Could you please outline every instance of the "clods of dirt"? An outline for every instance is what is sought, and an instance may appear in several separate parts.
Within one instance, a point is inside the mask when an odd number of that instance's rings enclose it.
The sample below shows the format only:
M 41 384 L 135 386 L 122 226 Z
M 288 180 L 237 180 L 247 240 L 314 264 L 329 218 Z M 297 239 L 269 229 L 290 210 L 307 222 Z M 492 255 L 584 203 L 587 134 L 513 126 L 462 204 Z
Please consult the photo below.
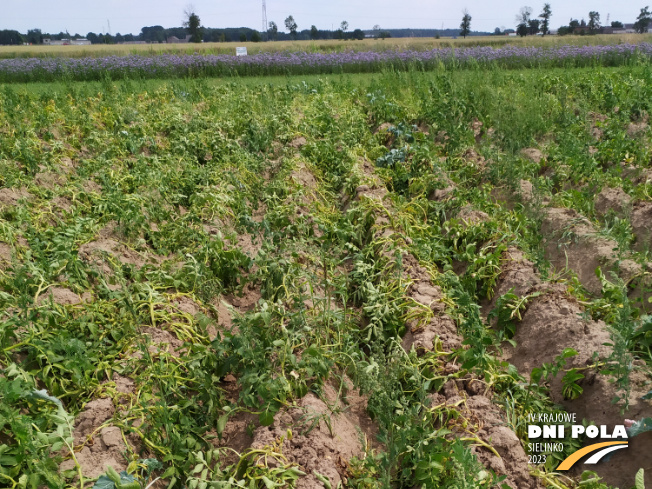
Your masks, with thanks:
M 603 343 L 609 343 L 610 339 L 605 323 L 580 319 L 584 309 L 576 302 L 566 295 L 564 285 L 543 285 L 536 289 L 543 294 L 532 300 L 517 326 L 515 335 L 516 347 L 505 347 L 505 357 L 524 373 L 528 373 L 535 367 L 539 367 L 545 363 L 550 362 L 568 346 L 579 352 L 570 362 L 574 366 L 583 366 L 592 359 L 594 353 L 598 353 L 599 358 L 606 358 L 611 352 Z M 555 401 L 560 401 L 558 396 Z
M 84 409 L 76 418 L 74 431 L 75 445 L 85 444 L 81 451 L 75 454 L 78 461 L 81 466 L 83 475 L 88 478 L 93 478 L 97 477 L 106 471 L 107 467 L 111 466 L 118 472 L 126 469 L 127 463 L 123 455 L 127 449 L 120 428 L 109 424 L 96 433 L 94 432 L 112 418 L 115 412 L 114 406 L 110 398 L 101 398 L 87 404 Z M 69 470 L 75 467 L 73 460 L 66 460 L 60 466 L 60 470 Z M 138 441 L 133 438 L 127 437 L 132 446 Z
M 382 144 L 384 144 L 386 148 L 390 148 L 393 144 L 395 140 L 395 136 L 390 130 L 395 126 L 390 123 L 383 123 L 374 130 L 373 133 L 375 135 L 380 135 Z
M 637 251 L 652 250 L 652 202 L 641 202 L 633 206 L 630 219 L 632 227 L 632 230 L 636 238 L 634 246 Z
M 521 179 L 519 183 L 518 193 L 523 203 L 526 204 L 532 203 L 534 199 L 534 189 L 532 184 L 530 181 Z
M 0 242 L 0 270 L 4 270 L 11 262 L 12 250 L 11 246 L 6 243 Z
M 296 138 L 289 143 L 289 146 L 296 149 L 299 149 L 304 146 L 307 142 L 306 138 L 302 136 Z
M 226 301 L 241 312 L 246 312 L 251 310 L 255 307 L 262 296 L 258 287 L 251 283 L 244 287 L 244 289 L 241 294 L 236 295 L 230 294 L 225 297 Z
M 620 188 L 614 188 L 604 187 L 595 199 L 595 209 L 597 213 L 604 216 L 611 210 L 620 216 L 631 203 L 631 197 Z
M 138 267 L 142 267 L 146 262 L 157 263 L 159 258 L 152 253 L 147 256 L 143 256 L 114 239 L 108 238 L 101 238 L 84 244 L 79 249 L 78 256 L 87 263 L 96 265 L 103 273 L 110 275 L 112 270 L 103 255 L 106 253 L 113 259 L 122 264 L 129 264 Z
M 434 189 L 428 194 L 428 200 L 440 202 L 448 200 L 452 197 L 456 189 L 456 184 L 444 173 L 439 174 L 439 185 L 443 188 Z
M 590 126 L 590 130 L 592 137 L 596 140 L 600 140 L 603 135 L 602 124 L 608 119 L 605 115 L 594 112 L 589 112 Z
M 300 163 L 297 168 L 292 174 L 291 177 L 294 181 L 300 185 L 308 188 L 313 189 L 317 186 L 317 182 L 312 172 L 302 163 Z
M 71 201 L 66 197 L 60 196 L 56 196 L 58 197 L 53 198 L 51 202 L 53 208 L 57 210 L 58 215 L 61 215 L 61 211 L 70 212 L 73 206 Z
M 525 148 L 520 151 L 520 155 L 525 158 L 535 163 L 540 163 L 544 158 L 542 151 L 536 148 Z
M 489 220 L 489 216 L 485 212 L 474 209 L 471 205 L 467 205 L 462 207 L 456 217 L 456 218 L 460 220 L 467 226 L 471 226 L 480 224 Z
M 526 258 L 524 253 L 516 247 L 509 247 L 503 255 L 501 265 L 502 272 L 497 285 L 493 301 L 494 305 L 496 300 L 501 296 L 511 291 L 514 295 L 521 296 L 526 295 L 528 291 L 541 283 L 541 281 L 536 271 L 534 264 Z
M 34 183 L 38 186 L 44 188 L 48 190 L 52 190 L 65 184 L 66 180 L 63 176 L 56 173 L 50 172 L 39 172 L 34 175 Z
M 643 135 L 647 131 L 649 127 L 646 122 L 633 122 L 628 125 L 626 130 L 628 137 L 634 138 Z
M 419 355 L 429 351 L 433 351 L 436 347 L 435 343 L 440 341 L 442 348 L 446 351 L 451 351 L 461 346 L 462 341 L 459 335 L 454 321 L 445 313 L 444 294 L 439 287 L 432 284 L 427 271 L 419 265 L 415 257 L 410 254 L 405 254 L 402 260 L 406 277 L 413 281 L 408 291 L 408 297 L 416 304 L 409 313 L 410 319 L 406 320 L 407 331 L 402 340 L 402 345 L 405 351 L 410 351 L 413 347 Z M 424 306 L 432 311 L 432 316 L 426 315 L 424 320 L 423 310 Z
M 483 127 L 483 123 L 479 120 L 476 118 L 474 118 L 471 124 L 471 129 L 473 132 L 476 143 L 477 144 L 479 144 L 483 136 L 484 132 Z
M 497 295 L 513 289 L 515 295 L 522 296 L 538 292 L 539 296 L 530 299 L 520 321 L 516 326 L 515 347 L 509 345 L 504 348 L 504 359 L 515 365 L 521 374 L 527 377 L 532 369 L 553 361 L 565 348 L 574 348 L 578 354 L 567 359 L 566 370 L 574 367 L 583 369 L 609 357 L 612 351 L 612 341 L 606 325 L 601 321 L 593 321 L 584 317 L 584 309 L 576 300 L 568 295 L 563 284 L 542 284 L 532 263 L 516 250 L 510 249 L 507 254 L 511 259 L 499 280 Z M 622 423 L 622 418 L 639 419 L 649 416 L 652 411 L 651 403 L 642 399 L 643 395 L 649 391 L 652 384 L 647 376 L 635 370 L 629 373 L 631 387 L 629 409 L 622 415 L 620 411 L 624 408 L 624 400 L 614 404 L 610 401 L 618 394 L 622 394 L 613 380 L 592 369 L 581 370 L 585 377 L 577 382 L 584 392 L 576 399 L 570 400 L 564 396 L 561 375 L 551 379 L 549 386 L 552 400 L 561 405 L 569 412 L 576 413 L 579 420 L 584 419 L 611 426 Z M 597 472 L 607 483 L 621 487 L 630 487 L 633 483 L 633 476 L 644 463 L 641 456 L 631 457 L 618 455 L 596 467 Z M 643 438 L 638 442 L 646 455 L 652 451 L 652 437 Z
M 458 379 L 458 383 L 451 380 L 444 385 L 440 393 L 430 395 L 431 409 L 446 409 L 449 405 L 460 413 L 460 419 L 468 420 L 468 425 L 475 425 L 480 428 L 474 433 L 478 438 L 491 446 L 499 454 L 478 445 L 471 448 L 480 463 L 500 476 L 506 476 L 504 483 L 512 489 L 537 489 L 542 488 L 537 479 L 530 475 L 529 470 L 528 458 L 518 437 L 508 425 L 504 415 L 496 405 L 486 396 L 476 392 L 475 385 L 482 385 L 478 382 L 464 382 Z M 464 425 L 454 423 L 446 426 L 453 432 L 452 436 L 461 437 L 470 435 L 463 429 Z
M 333 487 L 345 484 L 346 464 L 353 456 L 362 457 L 365 453 L 365 448 L 360 441 L 361 436 L 370 442 L 375 439 L 376 429 L 366 412 L 366 402 L 363 398 L 348 396 L 343 400 L 334 388 L 328 384 L 323 387 L 324 400 L 311 392 L 302 398 L 295 407 L 283 409 L 274 418 L 274 423 L 268 427 L 258 427 L 254 433 L 252 448 L 262 448 L 276 443 L 279 439 L 284 438 L 282 452 L 290 463 L 295 463 L 307 474 L 297 482 L 297 489 L 323 489 L 324 484 L 317 479 L 315 471 L 328 479 Z M 287 435 L 288 429 L 292 430 L 291 440 Z
M 171 303 L 173 306 L 181 312 L 189 315 L 194 316 L 200 312 L 202 308 L 194 300 L 189 297 L 184 295 L 180 295 L 172 300 Z
M 463 153 L 463 158 L 468 166 L 476 168 L 480 170 L 484 170 L 487 165 L 487 160 L 474 149 L 470 148 Z
M 117 392 L 123 394 L 133 394 L 135 390 L 135 384 L 133 380 L 127 377 L 122 376 L 114 372 L 112 378 L 112 379 L 115 384 Z
M 102 190 L 102 188 L 99 184 L 94 181 L 89 179 L 82 184 L 82 188 L 84 192 L 93 194 L 93 193 L 97 194 L 101 194 Z
M 16 206 L 20 200 L 24 199 L 28 199 L 30 195 L 25 188 L 0 188 L 0 208 Z
M 640 420 L 652 414 L 652 403 L 641 398 L 652 389 L 652 383 L 648 374 L 635 370 L 629 373 L 630 390 L 629 395 L 629 408 L 622 413 L 624 406 L 624 400 L 614 404 L 610 401 L 617 394 L 624 395 L 624 392 L 617 392 L 613 379 L 601 375 L 589 376 L 579 383 L 585 389 L 578 399 L 571 401 L 563 401 L 564 407 L 570 412 L 578 412 L 578 418 L 590 419 L 598 425 L 606 425 L 611 429 L 618 424 L 623 424 L 625 419 Z M 615 452 L 613 456 L 607 459 L 603 459 L 594 469 L 606 484 L 616 487 L 633 487 L 635 482 L 634 478 L 639 468 L 650 469 L 650 453 L 652 453 L 652 431 L 628 439 L 628 449 Z M 579 465 L 574 475 L 578 475 L 585 466 Z M 612 441 L 604 439 L 595 439 L 594 441 Z
M 358 186 L 355 190 L 356 195 L 355 200 L 359 200 L 363 197 L 382 201 L 388 193 L 385 187 L 371 187 L 365 184 Z
M 180 357 L 180 350 L 183 344 L 178 338 L 168 331 L 152 327 L 141 327 L 142 333 L 148 336 L 151 343 L 149 350 L 151 354 L 156 354 L 162 352 L 166 352 L 176 357 Z
M 597 235 L 595 230 L 590 222 L 571 209 L 563 208 L 546 208 L 541 231 L 544 238 L 544 246 L 547 258 L 559 272 L 567 267 L 577 274 L 584 287 L 593 294 L 597 295 L 601 293 L 601 283 L 595 273 L 596 269 L 600 266 L 605 273 L 617 270 L 614 252 L 618 245 L 614 240 Z
M 89 293 L 87 292 L 81 295 L 81 296 L 67 288 L 57 287 L 51 287 L 38 297 L 37 302 L 38 305 L 48 304 L 51 299 L 55 304 L 62 305 L 74 305 L 89 301 L 91 297 Z

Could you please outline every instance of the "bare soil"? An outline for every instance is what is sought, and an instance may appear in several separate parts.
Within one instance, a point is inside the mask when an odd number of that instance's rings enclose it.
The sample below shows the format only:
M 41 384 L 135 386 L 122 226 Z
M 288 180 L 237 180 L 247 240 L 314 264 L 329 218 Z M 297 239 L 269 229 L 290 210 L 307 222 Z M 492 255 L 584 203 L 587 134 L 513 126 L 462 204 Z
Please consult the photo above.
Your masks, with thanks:
M 161 258 L 151 252 L 139 253 L 114 239 L 100 237 L 100 239 L 83 244 L 79 249 L 79 257 L 83 260 L 98 267 L 100 271 L 108 275 L 112 275 L 112 268 L 103 255 L 105 253 L 118 262 L 124 264 L 134 265 L 137 267 L 141 267 L 148 263 L 159 263 Z
M 87 292 L 80 296 L 69 289 L 60 287 L 50 287 L 47 291 L 39 296 L 36 303 L 39 305 L 49 302 L 51 299 L 55 304 L 64 305 L 74 305 L 89 301 L 91 295 Z
M 631 214 L 631 220 L 632 230 L 636 238 L 634 246 L 637 251 L 652 250 L 652 202 L 640 202 L 635 204 Z
M 581 216 L 574 210 L 565 208 L 546 208 L 541 231 L 544 238 L 544 246 L 547 258 L 558 272 L 568 268 L 575 272 L 584 286 L 590 293 L 597 295 L 601 293 L 601 283 L 595 273 L 597 267 L 602 267 L 603 272 L 616 271 L 627 281 L 632 277 L 618 271 L 614 251 L 619 246 L 614 240 L 597 235 L 593 225 L 585 218 Z M 630 273 L 634 270 L 630 268 L 625 271 Z
M 296 487 L 300 489 L 323 489 L 324 485 L 314 476 L 315 472 L 327 477 L 333 487 L 346 484 L 346 476 L 347 462 L 354 457 L 363 457 L 366 449 L 365 444 L 374 439 L 377 429 L 366 413 L 366 399 L 349 390 L 346 398 L 342 398 L 334 387 L 326 383 L 323 390 L 323 399 L 311 392 L 302 398 L 295 407 L 282 410 L 275 416 L 273 426 L 256 428 L 252 448 L 262 448 L 273 444 L 283 437 L 283 453 L 290 462 L 297 463 L 307 475 L 299 480 Z M 293 430 L 290 440 L 287 435 L 289 429 Z
M 414 301 L 416 306 L 411 312 L 418 312 L 424 307 L 430 308 L 434 316 L 426 323 L 417 319 L 410 319 L 406 322 L 407 332 L 403 338 L 402 345 L 405 350 L 409 351 L 414 347 L 418 353 L 422 354 L 426 352 L 435 350 L 435 342 L 440 341 L 444 351 L 451 351 L 461 346 L 462 340 L 458 334 L 455 323 L 445 312 L 444 296 L 439 286 L 433 286 L 426 270 L 418 264 L 417 260 L 411 255 L 407 254 L 402 257 L 405 273 L 413 282 L 408 291 L 408 297 Z
M 499 293 L 512 289 L 521 296 L 540 291 L 540 296 L 532 298 L 518 325 L 514 339 L 517 347 L 507 346 L 504 350 L 504 358 L 518 368 L 519 372 L 527 377 L 533 368 L 550 362 L 566 348 L 574 348 L 579 354 L 568 359 L 567 368 L 584 368 L 609 357 L 611 353 L 611 338 L 606 325 L 602 322 L 582 318 L 583 308 L 575 299 L 568 295 L 564 285 L 541 283 L 532 263 L 519 252 L 510 249 L 504 256 L 507 264 L 498 286 Z M 612 380 L 591 368 L 583 371 L 585 378 L 578 382 L 584 392 L 575 400 L 566 399 L 562 392 L 561 374 L 549 384 L 552 400 L 562 405 L 568 412 L 577 413 L 578 419 L 584 419 L 610 426 L 621 424 L 625 418 L 635 420 L 652 415 L 651 403 L 640 398 L 650 390 L 650 378 L 638 372 L 631 372 L 630 377 L 632 389 L 629 408 L 621 414 L 624 405 L 623 400 L 614 405 L 611 401 L 619 393 Z M 643 458 L 652 451 L 652 437 L 646 437 L 635 440 L 641 451 L 626 450 L 629 455 L 620 454 L 594 468 L 609 484 L 621 487 L 633 486 L 633 477 L 637 470 L 650 462 Z
M 26 189 L 22 188 L 0 188 L 0 209 L 7 207 L 16 206 L 21 199 L 28 199 L 30 195 Z
M 123 455 L 127 449 L 120 428 L 107 423 L 114 415 L 115 408 L 110 398 L 101 398 L 88 403 L 76 419 L 74 431 L 75 445 L 85 444 L 81 451 L 75 454 L 85 477 L 92 478 L 100 476 L 110 465 L 119 472 L 126 469 L 127 463 Z M 68 460 L 61 464 L 60 470 L 74 469 L 74 461 Z M 137 447 L 138 439 L 127 435 L 127 440 L 132 448 Z
M 610 211 L 612 211 L 621 216 L 629 206 L 631 202 L 631 199 L 628 194 L 623 191 L 622 188 L 614 188 L 604 187 L 595 199 L 595 209 L 597 213 L 604 216 Z
M 65 184 L 66 178 L 62 175 L 53 172 L 49 172 L 39 172 L 34 175 L 34 183 L 40 187 L 50 190 L 53 190 Z
M 448 381 L 440 393 L 431 394 L 431 408 L 451 406 L 459 410 L 466 422 L 479 428 L 476 434 L 483 441 L 489 444 L 498 452 L 498 456 L 490 450 L 478 445 L 473 446 L 472 451 L 486 468 L 490 469 L 498 475 L 506 476 L 505 482 L 510 488 L 517 489 L 525 488 L 532 489 L 537 489 L 542 487 L 538 481 L 529 474 L 528 458 L 517 435 L 507 425 L 505 417 L 489 397 L 478 393 L 467 383 Z M 471 435 L 464 429 L 464 425 L 449 423 L 447 427 L 453 431 L 453 436 L 462 437 Z
M 141 331 L 148 336 L 151 343 L 149 350 L 151 354 L 156 354 L 160 352 L 165 352 L 169 353 L 173 356 L 178 357 L 180 356 L 180 350 L 183 344 L 175 335 L 168 331 L 158 328 L 142 326 Z
M 0 270 L 3 270 L 11 263 L 12 249 L 10 245 L 6 243 L 0 242 Z
M 289 143 L 289 146 L 296 149 L 299 149 L 307 143 L 306 138 L 302 136 L 296 138 Z
M 647 122 L 642 121 L 640 122 L 633 122 L 628 125 L 626 131 L 629 137 L 634 138 L 641 136 L 647 131 L 649 127 Z
M 489 220 L 489 216 L 485 212 L 474 209 L 471 205 L 467 205 L 462 207 L 456 217 L 456 218 L 460 220 L 467 226 L 477 225 Z
M 535 163 L 539 163 L 544 159 L 544 155 L 540 149 L 534 148 L 523 148 L 520 153 L 523 157 Z

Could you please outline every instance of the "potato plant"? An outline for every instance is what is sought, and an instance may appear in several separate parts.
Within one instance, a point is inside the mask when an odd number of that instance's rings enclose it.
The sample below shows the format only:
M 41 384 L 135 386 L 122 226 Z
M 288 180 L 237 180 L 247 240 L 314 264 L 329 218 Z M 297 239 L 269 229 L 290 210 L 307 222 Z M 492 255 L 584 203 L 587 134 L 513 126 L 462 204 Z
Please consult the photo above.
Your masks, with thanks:
M 6 487 L 293 487 L 304 477 L 328 487 L 515 487 L 516 468 L 487 464 L 487 457 L 502 458 L 471 405 L 480 398 L 490 400 L 485 408 L 525 444 L 527 415 L 560 407 L 554 392 L 555 377 L 563 383 L 564 402 L 581 400 L 586 371 L 570 365 L 574 344 L 560 344 L 556 357 L 525 372 L 503 360 L 503 349 L 519 349 L 518 333 L 528 313 L 552 288 L 580 309 L 585 321 L 604 320 L 613 346 L 610 355 L 589 366 L 613 380 L 623 401 L 631 399 L 630 373 L 650 374 L 649 244 L 634 212 L 650 204 L 650 145 L 648 119 L 652 80 L 648 62 L 612 68 L 387 72 L 371 76 L 291 77 L 281 80 L 136 80 L 0 86 L 0 478 Z M 337 439 L 336 423 L 351 413 L 354 392 L 366 399 L 362 418 L 372 427 L 349 435 L 360 448 L 331 473 L 312 467 L 292 450 L 296 442 L 318 432 Z M 617 262 L 601 263 L 597 294 L 574 263 L 560 269 L 545 235 L 551 207 L 573 215 L 554 245 L 613 240 Z M 557 458 L 546 464 L 518 469 L 522 483 L 559 487 L 608 487 L 593 473 L 576 480 L 554 474 Z M 500 289 L 510 268 L 505 256 L 518 250 L 536 267 L 537 276 L 524 290 Z M 605 213 L 596 208 L 597 193 L 621 188 L 630 202 Z M 435 320 L 450 325 L 452 331 L 406 347 L 405 338 L 416 337 Z M 308 401 L 329 407 L 325 412 L 305 408 Z M 595 230 L 587 239 L 577 223 Z

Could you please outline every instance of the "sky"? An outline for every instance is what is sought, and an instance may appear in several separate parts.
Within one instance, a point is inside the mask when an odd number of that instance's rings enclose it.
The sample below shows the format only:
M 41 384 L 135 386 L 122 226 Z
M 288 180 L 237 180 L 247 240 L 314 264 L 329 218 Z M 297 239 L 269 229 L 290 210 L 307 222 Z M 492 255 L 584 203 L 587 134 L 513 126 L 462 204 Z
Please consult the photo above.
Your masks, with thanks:
M 260 30 L 262 26 L 262 0 L 195 0 L 189 1 L 155 0 L 0 0 L 0 29 L 14 29 L 26 34 L 27 29 L 40 28 L 43 32 L 56 33 L 60 31 L 85 35 L 89 32 L 133 33 L 138 34 L 142 26 L 161 25 L 168 28 L 182 25 L 186 8 L 191 4 L 205 27 L 248 27 Z M 535 16 L 540 13 L 544 2 L 537 3 L 530 0 L 469 0 L 463 1 L 423 0 L 331 0 L 327 2 L 316 0 L 267 0 L 267 19 L 276 22 L 280 30 L 284 30 L 284 19 L 289 15 L 293 16 L 300 30 L 309 29 L 312 24 L 323 30 L 336 29 L 343 20 L 348 21 L 350 31 L 356 28 L 371 29 L 375 24 L 385 28 L 458 28 L 465 8 L 472 15 L 471 30 L 492 31 L 496 28 L 515 28 L 515 16 L 524 5 L 531 6 Z M 553 15 L 551 21 L 552 28 L 568 24 L 569 18 L 588 19 L 588 11 L 595 10 L 600 13 L 602 25 L 606 25 L 608 14 L 611 21 L 634 22 L 643 5 L 630 0 L 567 0 L 550 2 Z

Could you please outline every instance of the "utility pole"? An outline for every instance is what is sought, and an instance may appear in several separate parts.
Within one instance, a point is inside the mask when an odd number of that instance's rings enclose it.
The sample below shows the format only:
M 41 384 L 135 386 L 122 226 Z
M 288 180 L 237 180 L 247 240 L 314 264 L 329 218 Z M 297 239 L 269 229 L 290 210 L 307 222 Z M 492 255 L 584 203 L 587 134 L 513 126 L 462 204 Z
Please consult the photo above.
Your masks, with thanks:
M 261 33 L 263 37 L 263 40 L 268 40 L 267 37 L 267 33 L 268 25 L 266 7 L 266 0 L 262 0 L 262 31 Z

